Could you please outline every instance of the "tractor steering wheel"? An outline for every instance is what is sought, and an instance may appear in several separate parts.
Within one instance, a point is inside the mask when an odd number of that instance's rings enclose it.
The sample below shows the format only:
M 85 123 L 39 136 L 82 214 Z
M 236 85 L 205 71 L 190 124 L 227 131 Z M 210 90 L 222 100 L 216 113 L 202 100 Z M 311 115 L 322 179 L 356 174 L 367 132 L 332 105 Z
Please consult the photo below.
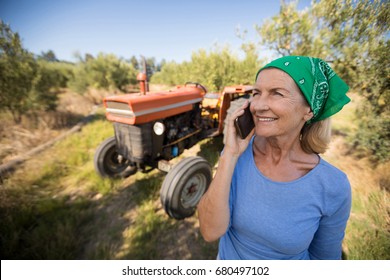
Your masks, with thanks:
M 204 86 L 199 83 L 195 82 L 186 82 L 185 85 L 186 86 L 189 84 L 193 84 L 197 86 L 195 87 L 200 87 L 206 94 L 207 90 Z

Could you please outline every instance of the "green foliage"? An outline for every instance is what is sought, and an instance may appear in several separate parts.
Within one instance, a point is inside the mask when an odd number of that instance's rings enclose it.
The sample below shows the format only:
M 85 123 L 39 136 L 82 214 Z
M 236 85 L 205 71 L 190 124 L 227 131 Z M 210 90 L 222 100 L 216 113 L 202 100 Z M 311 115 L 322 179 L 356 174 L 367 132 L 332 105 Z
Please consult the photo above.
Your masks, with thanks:
M 73 73 L 73 65 L 68 63 L 60 62 L 50 62 L 41 59 L 37 61 L 38 67 L 37 72 L 35 76 L 33 82 L 33 86 L 30 95 L 31 104 L 30 105 L 30 110 L 37 111 L 37 110 L 52 111 L 56 109 L 57 105 L 58 98 L 57 93 L 60 88 L 66 87 L 68 80 L 72 77 Z
M 139 70 L 140 68 L 140 66 L 137 58 L 133 55 L 130 59 L 129 61 L 132 65 L 134 68 L 134 69 Z
M 367 102 L 363 102 L 356 112 L 359 119 L 358 130 L 355 134 L 351 136 L 351 140 L 356 148 L 358 148 L 359 152 L 364 152 L 363 155 L 370 155 L 373 162 L 381 162 L 388 161 L 390 156 L 390 103 L 390 69 L 389 71 L 390 59 L 388 53 L 390 46 L 390 42 L 379 41 L 376 48 L 369 51 L 370 63 L 365 66 L 365 77 L 360 84 L 360 92 Z
M 42 52 L 40 56 L 39 57 L 40 59 L 45 60 L 51 62 L 57 62 L 59 61 L 56 56 L 54 52 L 51 50 L 50 50 L 46 52 Z
M 31 54 L 22 48 L 20 37 L 17 33 L 13 33 L 10 27 L 2 21 L 0 19 L 0 110 L 7 110 L 11 112 L 15 122 L 20 122 L 22 114 L 26 113 L 28 111 L 30 102 L 30 92 L 33 87 L 33 83 L 37 70 L 38 66 Z
M 364 105 L 357 112 L 361 117 L 356 134 L 350 136 L 350 140 L 353 144 L 356 150 L 356 154 L 363 157 L 368 155 L 373 163 L 389 161 L 390 149 L 390 119 L 389 115 L 385 116 L 376 116 L 373 112 L 366 108 L 370 107 L 368 103 Z
M 235 84 L 253 84 L 254 75 L 260 64 L 257 57 L 255 48 L 252 46 L 247 46 L 244 50 L 246 54 L 245 60 L 239 60 L 236 56 L 232 55 L 230 49 L 227 47 L 221 49 L 217 48 L 209 52 L 202 49 L 192 54 L 191 61 L 178 64 L 175 62 L 168 62 L 162 67 L 161 72 L 155 73 L 151 80 L 152 83 L 174 85 L 179 84 L 183 84 L 187 82 L 198 82 L 207 87 L 209 91 L 221 91 L 225 86 Z
M 144 72 L 146 71 L 148 78 L 152 77 L 154 73 L 160 71 L 162 67 L 165 63 L 165 62 L 164 58 L 160 63 L 157 63 L 155 58 L 154 57 L 148 58 L 143 57 L 145 56 L 141 56 L 141 60 L 139 61 L 134 55 L 130 58 L 129 62 L 134 68 L 135 69 L 140 72 Z
M 60 87 L 65 87 L 69 79 L 73 75 L 72 64 L 61 62 L 51 62 L 47 59 L 34 59 L 33 55 L 23 48 L 18 33 L 14 33 L 8 25 L 0 21 L 1 34 L 0 41 L 0 110 L 10 111 L 15 122 L 20 122 L 22 115 L 33 114 L 38 111 L 45 110 L 55 110 L 57 105 L 57 97 L 56 92 Z M 45 55 L 52 60 L 56 58 L 54 52 L 50 51 Z
M 75 91 L 82 93 L 89 87 L 100 89 L 118 89 L 123 90 L 126 85 L 136 83 L 136 70 L 132 64 L 128 63 L 112 54 L 105 54 L 101 53 L 95 58 L 89 56 L 85 61 L 81 61 L 77 64 L 73 78 L 69 81 L 68 85 Z
M 313 20 L 310 16 L 308 10 L 298 11 L 297 8 L 297 1 L 286 4 L 282 1 L 282 5 L 279 14 L 266 21 L 260 26 L 256 25 L 255 28 L 262 39 L 262 44 L 275 51 L 281 56 L 292 55 L 304 55 L 320 56 L 323 48 L 318 43 L 318 39 L 313 31 L 315 27 Z
M 297 11 L 297 2 L 282 3 L 280 13 L 256 28 L 262 39 L 262 43 L 281 55 L 306 55 L 318 57 L 331 61 L 336 72 L 350 85 L 351 89 L 362 95 L 366 100 L 357 111 L 359 124 L 359 130 L 352 136 L 355 146 L 372 154 L 374 160 L 388 160 L 390 153 L 388 141 L 389 137 L 390 110 L 389 105 L 390 96 L 389 91 L 390 77 L 389 70 L 390 60 L 388 54 L 389 45 L 388 38 L 388 33 L 390 21 L 390 2 L 377 0 L 351 1 L 326 0 L 322 1 L 313 1 L 311 7 L 302 11 Z

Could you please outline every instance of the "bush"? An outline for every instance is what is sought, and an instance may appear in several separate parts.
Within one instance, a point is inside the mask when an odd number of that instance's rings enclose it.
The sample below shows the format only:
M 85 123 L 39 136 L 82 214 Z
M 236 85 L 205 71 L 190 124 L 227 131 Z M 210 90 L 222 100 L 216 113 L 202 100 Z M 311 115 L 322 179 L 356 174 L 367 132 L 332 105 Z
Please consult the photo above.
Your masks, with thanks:
M 352 135 L 350 139 L 356 149 L 356 154 L 362 156 L 370 156 L 370 158 L 373 163 L 380 162 L 384 162 L 389 160 L 390 150 L 390 119 L 388 116 L 384 117 L 375 115 L 372 111 L 367 110 L 368 106 L 364 106 L 358 110 L 358 113 L 361 117 L 356 134 Z
M 38 111 L 42 110 L 46 111 L 55 110 L 57 105 L 57 97 L 56 92 L 60 87 L 65 87 L 68 81 L 73 74 L 72 71 L 73 65 L 68 63 L 49 61 L 42 59 L 35 59 L 34 56 L 22 47 L 19 35 L 11 30 L 10 26 L 0 21 L 1 36 L 0 39 L 0 109 L 11 113 L 15 122 L 20 123 L 22 115 L 30 114 L 34 114 Z
M 74 76 L 68 81 L 68 86 L 75 91 L 83 94 L 89 86 L 98 89 L 119 89 L 123 91 L 125 90 L 125 86 L 137 83 L 136 78 L 137 72 L 131 63 L 128 63 L 123 60 L 118 58 L 114 55 L 110 54 L 106 55 L 106 54 L 101 53 L 95 58 L 88 56 L 84 61 L 80 61 L 75 68 Z
M 70 77 L 72 77 L 72 70 L 73 66 L 72 64 L 56 62 L 50 62 L 42 60 L 38 60 L 38 65 L 37 72 L 33 80 L 32 89 L 30 93 L 30 111 L 36 111 L 40 110 L 47 111 L 52 111 L 56 110 L 58 98 L 57 93 L 59 89 L 65 87 Z
M 198 82 L 205 86 L 210 91 L 221 91 L 226 86 L 234 84 L 253 84 L 255 74 L 258 69 L 260 64 L 254 47 L 247 47 L 245 50 L 246 56 L 242 61 L 232 54 L 228 47 L 222 49 L 218 49 L 208 52 L 202 49 L 192 54 L 191 61 L 179 64 L 172 62 L 167 63 L 162 67 L 161 71 L 154 74 L 151 80 L 152 83 L 173 85 L 182 84 L 189 81 L 194 82 Z
M 33 81 L 36 75 L 38 66 L 31 53 L 22 48 L 21 41 L 18 33 L 14 33 L 9 26 L 0 20 L 0 104 L 0 110 L 10 111 L 15 122 L 20 122 L 22 114 L 29 110 L 30 100 L 29 95 L 33 85 Z

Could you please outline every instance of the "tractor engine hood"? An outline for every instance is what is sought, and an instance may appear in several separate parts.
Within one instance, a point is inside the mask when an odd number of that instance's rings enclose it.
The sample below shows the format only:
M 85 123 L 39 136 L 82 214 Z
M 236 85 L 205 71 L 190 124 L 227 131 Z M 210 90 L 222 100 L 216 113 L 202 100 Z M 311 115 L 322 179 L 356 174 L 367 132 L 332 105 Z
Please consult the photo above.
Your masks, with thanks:
M 136 94 L 129 94 L 107 97 L 103 100 L 106 111 L 106 117 L 109 121 L 123 123 L 132 125 L 145 123 L 165 118 L 192 110 L 194 104 L 201 102 L 205 93 L 207 93 L 200 87 L 198 87 L 194 84 L 190 84 L 185 86 L 178 86 L 176 89 L 162 92 L 150 92 L 144 95 Z

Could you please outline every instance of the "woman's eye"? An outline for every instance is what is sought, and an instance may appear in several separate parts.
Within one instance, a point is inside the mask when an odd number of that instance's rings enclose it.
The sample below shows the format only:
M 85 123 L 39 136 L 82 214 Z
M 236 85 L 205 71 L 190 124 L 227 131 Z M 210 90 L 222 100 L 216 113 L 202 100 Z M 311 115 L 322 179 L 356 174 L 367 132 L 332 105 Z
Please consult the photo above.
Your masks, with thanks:
M 280 97 L 285 96 L 283 94 L 277 91 L 276 90 L 273 94 L 276 96 L 282 96 Z

